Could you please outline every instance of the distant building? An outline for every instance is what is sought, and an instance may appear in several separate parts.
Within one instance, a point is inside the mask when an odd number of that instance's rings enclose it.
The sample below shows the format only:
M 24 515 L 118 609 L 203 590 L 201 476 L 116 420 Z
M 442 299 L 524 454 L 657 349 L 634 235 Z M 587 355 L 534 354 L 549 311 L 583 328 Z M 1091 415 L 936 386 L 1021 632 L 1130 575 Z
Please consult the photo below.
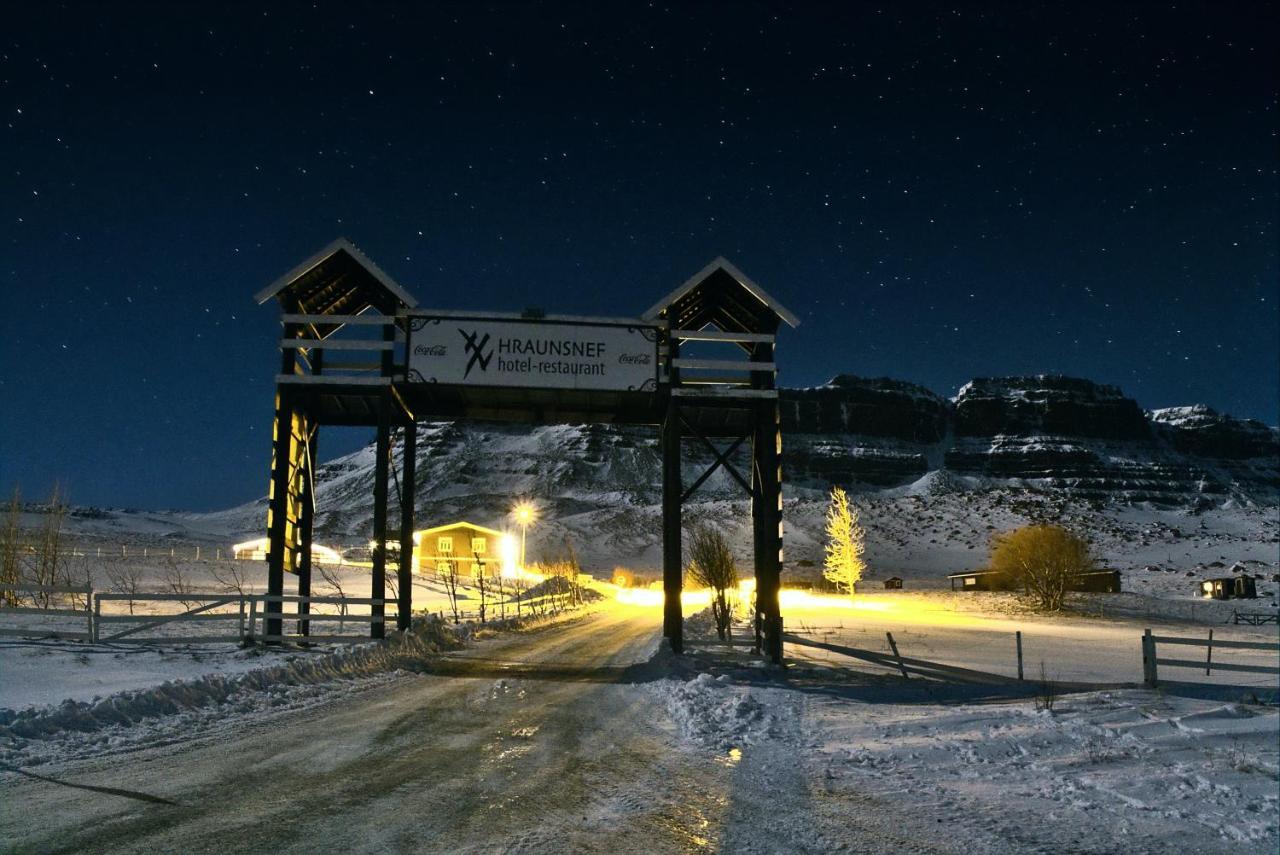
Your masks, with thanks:
M 990 570 L 968 570 L 957 573 L 948 574 L 952 590 L 987 591 L 997 591 L 1016 590 L 1017 586 L 1007 574 Z
M 1098 569 L 1084 572 L 1076 575 L 1068 586 L 1068 590 L 1082 592 L 1117 593 L 1121 592 L 1121 571 L 1109 569 Z
M 514 566 L 515 558 L 512 539 L 503 532 L 463 521 L 414 532 L 415 547 L 413 566 L 414 572 L 422 574 L 441 574 L 456 573 L 461 577 L 495 576 Z
M 266 560 L 269 549 L 269 539 L 264 537 L 232 545 L 232 558 L 239 560 Z M 343 563 L 343 559 L 340 553 L 328 547 L 313 543 L 311 550 L 312 564 L 321 563 L 339 565 Z
M 975 570 L 948 574 L 952 590 L 987 591 L 1012 591 L 1020 588 L 1014 577 L 997 571 L 985 570 Z M 1119 570 L 1100 569 L 1086 571 L 1075 575 L 1066 587 L 1068 591 L 1087 592 L 1116 593 L 1121 592 L 1121 579 Z
M 1255 581 L 1251 576 L 1242 575 L 1240 576 L 1211 578 L 1201 581 L 1198 585 L 1199 592 L 1203 597 L 1223 600 L 1237 598 L 1245 598 L 1252 599 L 1257 597 Z
M 895 576 L 884 580 L 884 589 L 903 589 L 903 579 Z

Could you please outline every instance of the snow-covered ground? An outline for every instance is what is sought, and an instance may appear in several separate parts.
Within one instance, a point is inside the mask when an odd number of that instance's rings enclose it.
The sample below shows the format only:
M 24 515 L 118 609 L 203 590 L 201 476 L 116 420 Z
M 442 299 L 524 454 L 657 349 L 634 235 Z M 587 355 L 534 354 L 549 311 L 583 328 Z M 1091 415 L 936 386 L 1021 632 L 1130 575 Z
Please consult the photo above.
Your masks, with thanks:
M 705 623 L 691 634 L 695 665 L 684 663 L 679 674 L 640 686 L 665 708 L 692 750 L 706 750 L 755 774 L 787 779 L 789 769 L 803 769 L 806 798 L 829 805 L 888 799 L 911 819 L 898 844 L 917 849 L 927 839 L 931 850 L 947 840 L 971 851 L 1274 852 L 1280 841 L 1280 716 L 1274 706 L 1192 698 L 1169 692 L 1131 688 L 1053 696 L 1037 689 L 1010 698 L 997 689 L 951 686 L 918 679 L 908 682 L 894 676 L 797 662 L 785 676 L 768 676 L 713 640 Z M 831 848 L 858 848 L 854 837 Z
M 881 851 L 1273 852 L 1280 841 L 1280 728 L 1275 707 L 1132 688 L 1062 695 L 1046 710 L 1040 688 L 954 684 L 803 661 L 782 669 L 763 666 L 742 647 L 714 643 L 705 612 L 688 620 L 689 656 L 674 657 L 657 643 L 659 609 L 605 604 L 546 629 L 496 635 L 454 651 L 449 638 L 424 632 L 411 645 L 364 645 L 231 678 L 211 677 L 100 702 L 5 717 L 5 765 L 25 772 L 0 771 L 0 835 L 21 850 L 84 846 L 100 851 L 164 850 L 182 846 L 211 851 L 253 851 L 278 845 L 310 848 L 654 852 L 705 850 L 772 852 Z M 313 811 L 316 788 L 326 792 L 326 811 Z M 311 787 L 276 786 L 305 778 Z

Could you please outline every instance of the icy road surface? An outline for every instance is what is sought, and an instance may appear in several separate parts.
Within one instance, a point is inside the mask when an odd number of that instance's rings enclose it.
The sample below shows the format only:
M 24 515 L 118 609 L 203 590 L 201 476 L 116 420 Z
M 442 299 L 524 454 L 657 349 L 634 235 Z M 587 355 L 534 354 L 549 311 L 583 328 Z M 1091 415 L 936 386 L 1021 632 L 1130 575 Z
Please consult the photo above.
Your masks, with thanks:
M 843 687 L 796 674 L 794 682 L 750 668 L 740 655 L 702 654 L 691 658 L 720 673 L 672 676 L 656 650 L 657 611 L 614 607 L 569 624 L 496 638 L 442 658 L 428 675 L 406 675 L 303 711 L 229 721 L 198 738 L 90 760 L 35 766 L 28 774 L 0 771 L 0 850 L 23 852 L 492 852 L 914 852 L 1159 851 L 1275 851 L 1276 714 L 1230 705 L 1160 700 L 1153 694 L 1082 696 L 1057 715 L 1036 712 L 1028 701 L 962 703 L 892 678 L 856 676 Z M 1212 730 L 1231 742 L 1209 746 L 1193 735 Z

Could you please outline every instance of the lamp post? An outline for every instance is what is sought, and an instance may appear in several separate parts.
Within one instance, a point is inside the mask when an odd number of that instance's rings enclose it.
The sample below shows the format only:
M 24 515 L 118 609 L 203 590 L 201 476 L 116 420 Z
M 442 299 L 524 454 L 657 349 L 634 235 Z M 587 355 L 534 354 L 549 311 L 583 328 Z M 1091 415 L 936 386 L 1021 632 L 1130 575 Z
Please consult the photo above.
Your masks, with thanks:
M 520 569 L 525 570 L 525 554 L 526 534 L 528 525 L 535 519 L 536 513 L 535 509 L 529 502 L 522 502 L 515 507 L 513 511 L 517 521 L 520 525 L 522 534 L 521 540 L 520 563 Z

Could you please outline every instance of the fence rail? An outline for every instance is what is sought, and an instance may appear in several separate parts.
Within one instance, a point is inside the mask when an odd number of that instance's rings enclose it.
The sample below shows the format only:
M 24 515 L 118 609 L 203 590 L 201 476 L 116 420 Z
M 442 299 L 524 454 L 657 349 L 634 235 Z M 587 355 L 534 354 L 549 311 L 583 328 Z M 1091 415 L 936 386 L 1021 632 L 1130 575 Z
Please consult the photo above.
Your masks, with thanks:
M 1264 674 L 1280 676 L 1280 668 L 1272 665 L 1260 665 L 1212 662 L 1213 649 L 1237 649 L 1269 651 L 1280 654 L 1280 642 L 1254 642 L 1214 639 L 1212 629 L 1206 638 L 1196 638 L 1161 636 L 1154 635 L 1150 629 L 1146 629 L 1142 638 L 1142 652 L 1144 683 L 1147 687 L 1157 687 L 1159 680 L 1159 666 L 1204 669 L 1207 677 L 1215 669 L 1228 672 Z M 1159 658 L 1158 644 L 1206 647 L 1206 656 L 1203 661 L 1180 659 Z
M 0 588 L 0 593 L 50 596 L 55 595 L 84 596 L 85 604 L 82 609 L 73 604 L 71 608 L 41 608 L 37 606 L 0 606 L 0 614 L 23 615 L 36 615 L 50 617 L 71 617 L 86 620 L 86 627 L 84 631 L 32 626 L 22 627 L 0 627 L 0 637 L 52 638 L 81 641 L 92 641 L 95 633 L 94 613 L 91 606 L 93 591 L 90 586 L 24 584 L 15 585 L 6 584 Z

